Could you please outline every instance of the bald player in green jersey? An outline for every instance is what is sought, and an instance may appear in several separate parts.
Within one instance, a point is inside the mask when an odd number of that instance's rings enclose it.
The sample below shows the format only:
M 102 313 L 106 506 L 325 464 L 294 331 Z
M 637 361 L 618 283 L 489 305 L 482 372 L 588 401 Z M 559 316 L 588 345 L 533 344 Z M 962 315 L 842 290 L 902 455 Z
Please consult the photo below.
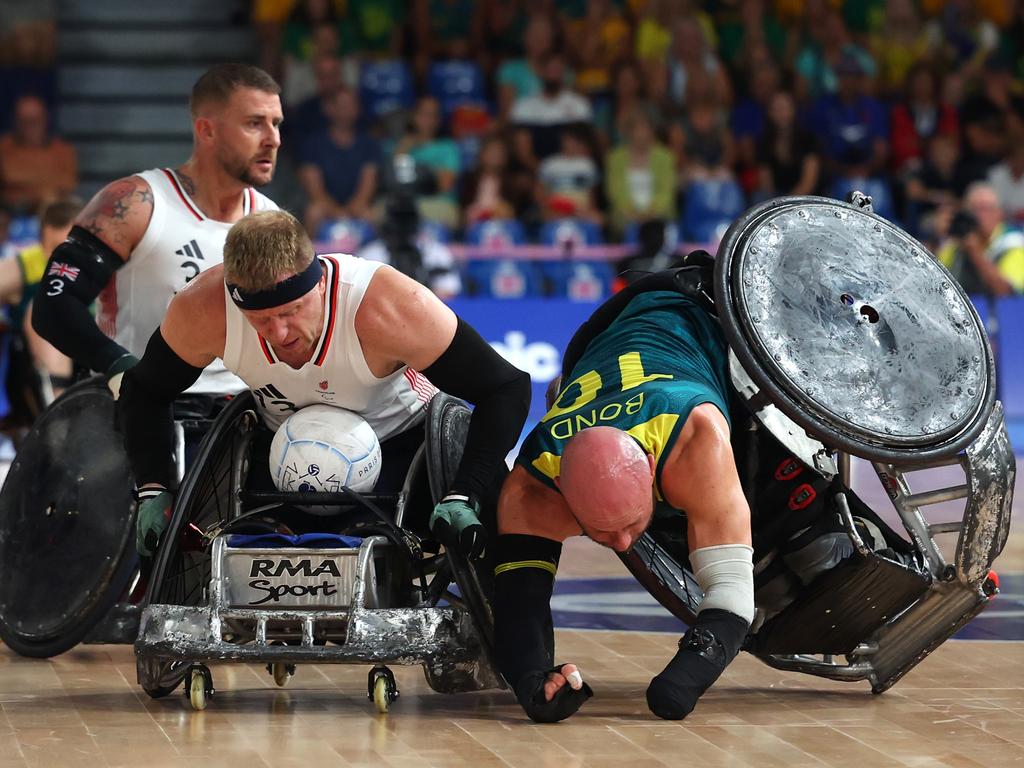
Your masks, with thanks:
M 637 293 L 605 329 L 590 340 L 548 413 L 526 439 L 501 495 L 498 516 L 499 536 L 494 546 L 495 578 L 495 632 L 499 667 L 529 717 L 544 723 L 571 716 L 592 693 L 574 664 L 555 665 L 550 599 L 563 540 L 581 534 L 618 552 L 628 551 L 656 516 L 675 516 L 687 529 L 692 570 L 704 593 L 696 621 L 680 642 L 677 654 L 647 688 L 647 703 L 654 714 L 667 719 L 683 719 L 738 652 L 754 615 L 750 511 L 740 483 L 731 447 L 726 343 L 716 321 L 694 301 L 674 290 L 653 290 Z

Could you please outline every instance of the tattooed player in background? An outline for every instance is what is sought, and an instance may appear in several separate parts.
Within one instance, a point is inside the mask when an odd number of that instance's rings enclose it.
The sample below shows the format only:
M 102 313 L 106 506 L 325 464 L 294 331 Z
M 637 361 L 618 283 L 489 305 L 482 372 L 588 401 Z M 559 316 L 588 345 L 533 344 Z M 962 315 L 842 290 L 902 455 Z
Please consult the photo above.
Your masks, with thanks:
M 276 209 L 276 204 L 253 189 L 271 181 L 275 166 L 282 113 L 277 82 L 262 70 L 243 64 L 221 64 L 210 69 L 195 83 L 190 100 L 194 141 L 192 157 L 176 169 L 152 169 L 110 183 L 93 198 L 76 220 L 67 240 L 55 249 L 39 290 L 32 325 L 40 335 L 85 368 L 104 373 L 116 399 L 122 373 L 136 363 L 153 331 L 158 327 L 174 294 L 202 271 L 221 262 L 225 237 L 232 223 L 254 210 Z M 217 396 L 241 391 L 245 386 L 217 362 L 205 371 L 189 393 Z M 91 317 L 90 306 L 99 297 L 96 321 Z

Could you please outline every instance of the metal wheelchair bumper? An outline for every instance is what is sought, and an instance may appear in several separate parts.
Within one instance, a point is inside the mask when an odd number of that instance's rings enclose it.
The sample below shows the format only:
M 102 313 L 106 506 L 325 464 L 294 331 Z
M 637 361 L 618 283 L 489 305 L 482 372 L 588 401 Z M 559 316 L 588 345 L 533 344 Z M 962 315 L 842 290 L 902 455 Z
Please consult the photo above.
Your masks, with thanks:
M 476 690 L 500 685 L 488 665 L 482 663 L 481 641 L 469 614 L 457 607 L 393 607 L 386 587 L 376 583 L 380 562 L 393 547 L 383 536 L 367 537 L 352 555 L 328 558 L 339 563 L 333 585 L 347 585 L 347 591 L 326 596 L 340 598 L 335 606 L 325 606 L 324 594 L 310 595 L 305 603 L 276 608 L 245 605 L 246 588 L 238 584 L 239 571 L 231 562 L 236 553 L 221 536 L 213 541 L 209 605 L 196 607 L 154 604 L 145 607 L 135 646 L 139 683 L 154 688 L 159 670 L 154 661 L 182 661 L 351 663 L 349 662 L 423 664 L 431 685 L 446 690 Z M 324 559 L 326 550 L 301 550 L 315 561 Z
M 824 578 L 836 582 L 862 583 L 859 592 L 848 593 L 827 605 L 841 623 L 848 602 L 862 597 L 887 604 L 890 613 L 854 647 L 824 649 L 846 655 L 846 663 L 838 663 L 829 654 L 820 659 L 808 654 L 778 652 L 781 647 L 811 633 L 808 623 L 824 618 L 814 600 L 775 620 L 788 620 L 792 631 L 778 630 L 758 637 L 753 652 L 772 667 L 840 680 L 868 680 L 876 694 L 885 691 L 983 610 L 997 591 L 990 569 L 1006 543 L 1010 524 L 1015 461 L 1004 421 L 1002 405 L 997 401 L 984 428 L 963 454 L 913 469 L 962 465 L 967 480 L 963 485 L 912 494 L 903 471 L 895 465 L 876 463 L 875 468 L 907 530 L 923 557 L 930 583 L 914 584 L 910 572 L 897 565 L 888 566 L 887 578 L 864 579 L 838 569 Z M 960 522 L 929 524 L 922 513 L 922 507 L 964 497 L 967 502 Z M 959 534 L 953 563 L 946 562 L 933 537 L 941 533 Z M 863 569 L 879 557 L 871 554 L 851 562 L 846 570 Z M 819 587 L 824 595 L 831 585 L 824 583 Z

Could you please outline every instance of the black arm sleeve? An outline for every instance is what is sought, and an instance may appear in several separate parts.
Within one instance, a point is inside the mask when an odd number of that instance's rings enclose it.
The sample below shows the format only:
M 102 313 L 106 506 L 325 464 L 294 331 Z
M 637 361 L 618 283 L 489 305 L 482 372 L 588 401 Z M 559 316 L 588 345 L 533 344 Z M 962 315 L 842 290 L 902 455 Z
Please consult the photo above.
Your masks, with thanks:
M 562 545 L 555 541 L 531 535 L 507 534 L 498 537 L 495 546 L 496 553 L 494 613 L 495 619 L 495 649 L 499 670 L 515 693 L 517 700 L 530 718 L 537 722 L 547 723 L 560 721 L 574 714 L 594 693 L 585 682 L 578 691 L 565 684 L 548 702 L 545 698 L 543 688 L 549 672 L 560 671 L 560 667 L 554 667 L 554 637 L 550 603 L 555 575 Z
M 446 393 L 465 399 L 474 406 L 464 452 L 452 489 L 480 498 L 485 497 L 507 455 L 516 444 L 529 410 L 531 386 L 529 375 L 508 363 L 469 325 L 460 318 L 454 338 L 446 351 L 430 366 L 422 372 L 430 381 Z
M 105 373 L 113 362 L 129 352 L 99 330 L 90 312 L 90 306 L 123 262 L 117 254 L 92 233 L 79 226 L 73 226 L 67 239 L 54 250 L 34 301 L 32 320 L 33 329 L 60 351 L 80 364 L 98 372 Z
M 180 358 L 167 344 L 159 328 L 154 333 L 140 362 L 124 374 L 117 404 L 119 422 L 124 432 L 126 449 L 137 487 L 149 483 L 159 483 L 168 489 L 173 488 L 176 476 L 173 460 L 173 423 L 172 408 L 174 400 L 198 379 L 203 369 L 192 366 Z
M 503 534 L 495 541 L 495 591 L 494 604 L 496 660 L 500 671 L 513 690 L 528 673 L 550 669 L 554 663 L 554 638 L 550 601 L 562 545 L 552 540 L 536 536 L 516 534 Z

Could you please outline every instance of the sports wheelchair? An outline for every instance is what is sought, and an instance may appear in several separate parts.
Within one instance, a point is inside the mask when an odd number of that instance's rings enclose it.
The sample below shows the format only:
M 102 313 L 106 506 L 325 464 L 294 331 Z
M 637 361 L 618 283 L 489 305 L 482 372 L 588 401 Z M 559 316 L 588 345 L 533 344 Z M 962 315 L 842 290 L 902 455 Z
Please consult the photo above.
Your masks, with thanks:
M 80 643 L 132 643 L 136 635 L 145 587 L 134 542 L 135 512 L 133 481 L 122 438 L 115 428 L 115 403 L 102 375 L 75 383 L 41 413 L 21 442 L 0 492 L 0 640 L 23 656 L 45 658 L 60 654 Z M 175 403 L 176 465 L 180 474 L 186 463 L 186 446 L 197 445 L 222 402 L 206 396 L 184 396 Z
M 314 492 L 278 492 L 259 482 L 264 455 L 258 446 L 269 434 L 258 422 L 251 393 L 236 396 L 209 431 L 181 487 L 164 540 L 158 552 L 135 647 L 139 683 L 152 698 L 166 696 L 182 682 L 193 709 L 204 709 L 214 689 L 208 661 L 255 662 L 266 664 L 277 685 L 284 685 L 299 663 L 371 663 L 367 693 L 382 714 L 399 695 L 389 664 L 422 664 L 429 686 L 442 693 L 503 686 L 492 664 L 491 620 L 485 581 L 459 552 L 443 551 L 427 531 L 427 517 L 454 477 L 468 430 L 469 411 L 461 401 L 438 393 L 428 407 L 423 441 L 414 455 L 398 493 Z
M 676 272 L 677 287 L 717 315 L 729 345 L 729 371 L 738 407 L 734 408 L 734 455 L 751 509 L 756 571 L 776 554 L 765 532 L 778 522 L 775 510 L 760 508 L 765 457 L 787 453 L 828 486 L 828 507 L 838 513 L 855 553 L 803 586 L 785 608 L 756 622 L 743 648 L 772 667 L 846 681 L 868 680 L 874 693 L 882 693 L 986 607 L 999 588 L 992 564 L 1005 545 L 1009 529 L 1016 464 L 996 393 L 994 361 L 983 326 L 970 301 L 950 274 L 914 239 L 870 210 L 870 199 L 853 192 L 850 204 L 819 197 L 776 198 L 753 208 L 732 224 L 721 244 L 710 275 L 710 260 Z M 647 590 L 676 617 L 691 625 L 703 596 L 689 568 L 685 530 L 653 527 L 622 560 Z M 850 456 L 870 461 L 906 533 L 900 536 L 851 490 Z M 910 474 L 942 467 L 962 476 L 964 481 L 928 490 L 912 490 Z M 961 520 L 930 523 L 924 508 L 965 498 Z M 876 524 L 885 541 L 867 546 L 856 519 Z M 955 552 L 948 560 L 939 537 L 956 535 Z M 754 597 L 760 612 L 764 596 L 759 589 Z

